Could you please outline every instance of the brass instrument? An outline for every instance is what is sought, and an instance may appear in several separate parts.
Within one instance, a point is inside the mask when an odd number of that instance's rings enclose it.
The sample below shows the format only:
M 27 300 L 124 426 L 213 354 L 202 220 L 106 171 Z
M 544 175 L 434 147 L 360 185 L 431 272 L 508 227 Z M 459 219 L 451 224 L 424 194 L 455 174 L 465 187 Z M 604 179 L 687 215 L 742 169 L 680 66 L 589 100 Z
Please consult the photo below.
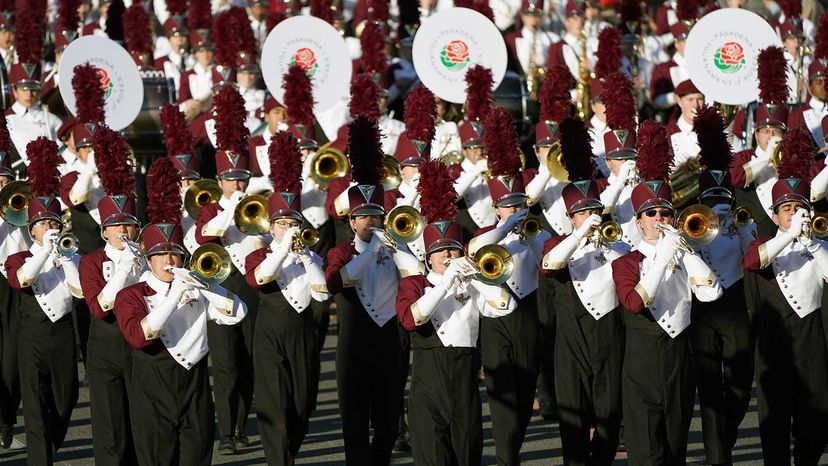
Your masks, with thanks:
M 753 217 L 750 211 L 744 206 L 740 206 L 732 212 L 732 221 L 735 226 L 740 228 L 752 224 L 754 221 Z
M 687 253 L 693 254 L 694 250 L 689 245 L 684 237 L 675 232 L 671 230 L 667 229 L 665 224 L 656 224 L 654 227 L 665 235 L 669 235 L 673 237 L 677 241 L 678 249 L 679 249 Z
M 679 216 L 675 226 L 678 233 L 686 240 L 689 245 L 697 247 L 701 247 L 706 245 L 713 241 L 718 234 L 720 229 L 718 217 L 711 208 L 701 204 L 696 204 L 684 209 Z
M 670 176 L 670 183 L 673 193 L 672 197 L 674 207 L 680 208 L 692 202 L 697 199 L 699 194 L 698 177 L 702 169 L 697 159 L 691 159 L 675 169 Z
M 398 188 L 402 181 L 401 168 L 398 161 L 392 155 L 386 155 L 383 160 L 384 174 L 382 182 L 384 191 Z
M 209 243 L 201 246 L 194 251 L 189 262 L 190 275 L 197 280 L 206 286 L 217 285 L 221 284 L 230 274 L 231 270 L 231 260 L 229 254 L 226 249 L 219 245 L 214 243 Z
M 319 231 L 312 227 L 303 228 L 294 236 L 292 246 L 292 251 L 298 254 L 302 252 L 305 247 L 311 247 L 318 243 L 319 239 Z
M 55 241 L 53 247 L 60 256 L 69 257 L 75 254 L 78 250 L 78 246 L 79 242 L 77 237 L 71 233 L 66 232 L 61 234 Z
M 0 217 L 11 225 L 18 226 L 25 226 L 28 222 L 28 206 L 32 196 L 30 187 L 28 183 L 24 181 L 13 181 L 4 186 L 0 192 Z
M 546 158 L 546 167 L 552 177 L 553 178 L 561 182 L 569 182 L 569 174 L 562 162 L 562 151 L 560 141 L 555 141 L 552 146 L 551 146 Z
M 590 89 L 590 84 L 592 77 L 588 66 L 587 55 L 587 39 L 585 29 L 582 29 L 579 35 L 580 54 L 578 63 L 579 73 L 578 79 L 576 85 L 576 90 L 579 97 L 576 103 L 576 109 L 578 117 L 584 121 L 589 121 L 592 115 Z
M 145 253 L 141 245 L 129 239 L 127 235 L 123 234 L 118 236 L 118 238 L 127 249 L 133 254 L 136 267 L 143 268 L 146 264 L 146 260 Z
M 386 217 L 385 231 L 387 236 L 396 243 L 408 243 L 417 239 L 422 233 L 426 225 L 425 219 L 419 211 L 413 207 L 409 206 L 400 206 L 391 210 Z
M 828 237 L 828 217 L 821 215 L 816 215 L 808 222 L 803 225 L 802 236 L 810 238 L 814 236 L 821 239 Z
M 718 102 L 714 102 L 714 106 L 716 107 L 723 117 L 726 125 L 730 124 L 740 109 L 739 105 L 726 104 Z
M 262 235 L 266 233 L 270 230 L 270 223 L 267 204 L 267 198 L 263 195 L 249 195 L 242 199 L 236 207 L 234 213 L 234 222 L 239 231 L 247 235 L 254 236 Z
M 511 254 L 502 246 L 495 244 L 490 244 L 479 248 L 472 258 L 472 260 L 479 272 L 474 276 L 480 281 L 486 284 L 498 286 L 506 282 L 510 277 L 514 269 L 514 263 Z
M 313 157 L 311 163 L 310 176 L 321 190 L 326 190 L 332 180 L 345 176 L 350 170 L 350 164 L 348 158 L 340 151 L 331 147 L 320 149 Z
M 537 64 L 536 48 L 538 32 L 536 29 L 533 34 L 528 57 L 529 65 L 526 75 L 526 85 L 529 97 L 532 101 L 537 101 L 539 96 L 539 92 L 544 78 L 545 70 Z
M 222 191 L 217 181 L 209 179 L 199 179 L 189 186 L 185 194 L 184 201 L 184 205 L 185 209 L 192 219 L 196 219 L 202 207 L 209 204 L 217 203 L 222 196 Z
M 770 164 L 776 169 L 783 156 L 782 149 L 781 151 L 782 145 L 781 140 L 776 146 L 773 151 L 770 158 Z
M 621 226 L 617 222 L 611 221 L 606 221 L 599 226 L 597 230 L 600 240 L 606 244 L 615 244 L 621 240 L 623 233 Z
M 440 156 L 439 159 L 441 162 L 449 166 L 461 164 L 466 157 L 459 151 L 451 151 L 447 153 Z
M 806 81 L 804 77 L 805 69 L 804 64 L 805 60 L 805 56 L 813 54 L 813 50 L 808 46 L 804 44 L 800 37 L 800 43 L 798 47 L 798 51 L 797 66 L 795 74 L 796 76 L 796 103 L 798 104 L 804 101 L 806 94 L 805 89 L 803 89 L 803 85 Z
M 527 215 L 520 224 L 515 226 L 515 233 L 519 234 L 520 239 L 524 240 L 527 238 L 533 238 L 539 236 L 543 231 L 541 220 L 537 217 L 532 215 Z

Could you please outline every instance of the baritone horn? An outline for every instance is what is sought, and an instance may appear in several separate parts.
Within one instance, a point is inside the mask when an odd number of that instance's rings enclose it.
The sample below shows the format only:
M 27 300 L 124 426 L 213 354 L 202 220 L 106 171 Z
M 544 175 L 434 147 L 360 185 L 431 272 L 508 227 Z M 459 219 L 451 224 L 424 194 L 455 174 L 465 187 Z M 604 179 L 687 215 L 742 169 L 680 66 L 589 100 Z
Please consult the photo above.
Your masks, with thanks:
M 472 260 L 478 271 L 475 277 L 483 283 L 498 286 L 506 282 L 510 277 L 514 269 L 514 262 L 510 253 L 502 246 L 495 244 L 491 244 L 480 247 L 473 256 Z
M 189 186 L 185 194 L 184 201 L 184 207 L 187 212 L 193 219 L 197 218 L 201 208 L 208 204 L 217 203 L 222 196 L 222 191 L 217 182 L 217 181 L 209 179 L 199 179 Z
M 268 232 L 270 228 L 270 224 L 267 203 L 267 197 L 257 194 L 247 196 L 241 200 L 234 210 L 234 222 L 239 231 L 247 235 L 254 236 L 262 235 Z
M 412 242 L 418 238 L 424 230 L 426 225 L 425 219 L 419 211 L 413 207 L 409 206 L 400 206 L 391 210 L 387 216 L 385 228 L 386 234 L 394 241 L 399 244 Z
M 231 270 L 231 259 L 226 249 L 219 245 L 214 243 L 209 243 L 201 246 L 194 251 L 190 259 L 190 274 L 198 281 L 207 286 L 218 285 L 222 283 L 230 274 Z
M 25 226 L 28 222 L 28 206 L 32 196 L 30 187 L 28 183 L 23 181 L 13 181 L 4 186 L 0 192 L 0 216 L 5 221 L 14 226 Z
M 350 170 L 350 164 L 348 159 L 343 152 L 337 149 L 330 147 L 322 149 L 315 154 L 311 162 L 310 176 L 321 190 L 327 190 L 329 185 L 332 180 L 345 176 Z

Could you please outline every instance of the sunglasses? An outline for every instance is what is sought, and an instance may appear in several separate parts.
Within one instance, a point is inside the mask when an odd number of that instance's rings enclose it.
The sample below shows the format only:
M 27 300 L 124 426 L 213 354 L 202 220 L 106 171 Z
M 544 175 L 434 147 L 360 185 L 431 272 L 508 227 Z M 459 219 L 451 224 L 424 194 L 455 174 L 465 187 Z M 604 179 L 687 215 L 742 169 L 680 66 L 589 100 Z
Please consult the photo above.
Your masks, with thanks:
M 662 217 L 673 217 L 674 213 L 673 210 L 669 209 L 651 209 L 644 212 L 647 217 L 655 217 L 657 213 L 658 214 Z

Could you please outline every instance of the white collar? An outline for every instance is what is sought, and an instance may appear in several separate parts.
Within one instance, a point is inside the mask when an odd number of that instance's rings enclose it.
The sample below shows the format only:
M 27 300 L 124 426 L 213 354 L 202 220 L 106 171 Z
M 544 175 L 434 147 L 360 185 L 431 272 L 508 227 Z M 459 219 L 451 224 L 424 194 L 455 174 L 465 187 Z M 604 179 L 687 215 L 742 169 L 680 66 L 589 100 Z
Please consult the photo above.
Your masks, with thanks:
M 813 96 L 812 96 L 809 101 L 809 106 L 818 112 L 822 112 L 825 111 L 826 107 L 826 103 Z
M 693 131 L 693 124 L 686 121 L 683 116 L 679 116 L 679 117 L 677 121 L 677 125 L 682 132 L 684 133 L 688 133 Z
M 606 122 L 601 120 L 597 115 L 593 115 L 590 120 L 590 125 L 591 123 L 592 128 L 596 130 L 596 132 L 601 132 L 607 127 L 607 123 Z
M 439 284 L 442 280 L 443 274 L 439 274 L 433 271 L 431 271 L 427 274 L 426 278 L 428 282 L 435 286 Z
M 122 250 L 119 250 L 113 247 L 111 243 L 106 242 L 104 249 L 106 256 L 113 262 L 117 261 L 126 249 Z
M 646 257 L 651 258 L 655 256 L 656 252 L 655 246 L 648 243 L 642 238 L 638 245 L 637 249 Z
M 155 272 L 151 272 L 145 275 L 146 279 L 145 281 L 150 288 L 154 290 L 157 294 L 162 295 L 166 295 L 171 287 L 171 283 L 168 283 L 161 280 L 153 273 Z
M 194 72 L 197 74 L 203 74 L 211 72 L 212 66 L 208 67 L 205 67 L 199 63 L 196 63 L 193 67 Z
M 357 236 L 355 236 L 354 239 L 354 245 L 357 252 L 357 253 L 361 254 L 362 253 L 368 249 L 369 243 L 362 240 Z
M 266 126 L 261 134 L 266 144 L 269 144 L 274 134 L 270 131 L 268 126 Z
M 539 29 L 534 33 L 533 33 L 528 27 L 524 26 L 521 30 L 521 34 L 523 38 L 530 39 L 532 38 L 534 34 L 537 34 L 537 37 L 541 37 L 542 33 L 544 32 Z
M 16 101 L 12 106 L 12 110 L 16 115 L 20 116 L 24 115 L 27 111 L 34 111 L 36 107 L 28 108 L 24 107 L 19 101 Z

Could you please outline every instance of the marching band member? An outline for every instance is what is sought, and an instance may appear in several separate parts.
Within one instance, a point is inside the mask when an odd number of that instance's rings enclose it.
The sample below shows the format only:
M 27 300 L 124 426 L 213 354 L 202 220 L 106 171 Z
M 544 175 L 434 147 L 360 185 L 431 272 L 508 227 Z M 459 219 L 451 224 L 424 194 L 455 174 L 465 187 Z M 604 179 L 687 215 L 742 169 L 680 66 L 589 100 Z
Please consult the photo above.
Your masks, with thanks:
M 264 102 L 264 120 L 266 125 L 261 133 L 250 137 L 249 144 L 251 177 L 246 190 L 247 194 L 259 194 L 271 190 L 269 179 L 269 163 L 268 154 L 270 142 L 273 135 L 280 131 L 284 131 L 289 128 L 287 123 L 288 119 L 286 107 L 270 95 Z
M 29 250 L 32 242 L 24 227 L 11 224 L 5 216 L 0 216 L 0 448 L 22 448 L 22 444 L 13 437 L 14 429 L 17 419 L 17 414 L 21 399 L 18 363 L 18 338 L 21 315 L 19 307 L 20 303 L 19 293 L 13 292 L 8 280 L 5 264 L 7 258 L 17 253 Z M 12 143 L 6 125 L 5 116 L 0 116 L 0 190 L 16 179 L 11 163 Z
M 686 71 L 686 60 L 684 56 L 684 49 L 690 29 L 684 21 L 677 21 L 669 27 L 675 48 L 675 52 L 669 61 L 657 64 L 653 69 L 649 89 L 649 100 L 657 110 L 667 113 L 671 120 L 670 114 L 677 103 L 676 99 L 678 96 L 675 92 L 676 88 L 688 75 Z
M 602 85 L 602 99 L 605 103 L 606 111 L 607 125 L 610 130 L 603 135 L 605 157 L 610 174 L 601 195 L 601 202 L 613 221 L 621 226 L 622 241 L 635 250 L 641 239 L 640 231 L 637 226 L 636 214 L 631 199 L 633 190 L 637 181 L 636 160 L 638 153 L 636 147 L 637 138 L 636 132 L 637 124 L 632 82 L 623 73 L 617 72 L 608 76 Z
M 457 155 L 462 155 L 463 148 L 460 139 L 458 127 L 456 123 L 448 119 L 450 107 L 452 104 L 436 96 L 435 95 L 436 107 L 435 136 L 431 143 L 430 155 L 432 159 L 448 160 Z M 458 163 L 455 159 L 451 163 Z
M 245 100 L 245 109 L 247 112 L 246 126 L 251 133 L 258 129 L 262 122 L 260 118 L 266 97 L 265 90 L 257 88 L 256 83 L 260 76 L 260 69 L 254 57 L 243 51 L 239 51 L 236 62 L 236 81 L 238 85 L 240 93 Z
M 423 233 L 428 255 L 429 274 L 406 277 L 401 280 L 396 300 L 396 312 L 402 326 L 410 332 L 414 354 L 409 410 L 412 450 L 415 464 L 456 464 L 460 466 L 480 465 L 483 445 L 480 395 L 477 383 L 477 344 L 479 328 L 479 316 L 499 317 L 515 310 L 515 300 L 498 286 L 485 284 L 465 274 L 461 265 L 463 250 L 463 235 L 461 227 L 452 220 L 456 214 L 452 182 L 448 167 L 437 161 L 428 161 L 421 165 L 423 179 L 417 190 L 421 191 L 423 215 L 429 222 Z
M 564 33 L 560 41 L 554 43 L 550 46 L 547 56 L 547 65 L 558 64 L 567 66 L 573 78 L 578 79 L 580 75 L 580 61 L 584 59 L 588 68 L 592 69 L 592 58 L 597 48 L 597 37 L 584 37 L 588 33 L 584 30 L 585 20 L 585 13 L 582 5 L 574 0 L 567 0 L 565 6 Z M 581 56 L 586 52 L 586 57 Z
M 828 73 L 828 57 L 822 57 L 813 61 L 808 68 L 808 88 L 810 97 L 806 106 L 799 106 L 793 109 L 788 118 L 788 128 L 806 127 L 811 133 L 816 145 L 821 148 L 825 147 L 825 140 L 821 122 L 828 114 L 826 103 L 828 96 L 825 85 L 826 74 Z M 824 34 L 828 35 L 828 30 Z
M 55 454 L 65 439 L 71 415 L 78 398 L 78 379 L 74 332 L 72 320 L 73 297 L 82 298 L 77 266 L 78 256 L 73 253 L 62 254 L 57 244 L 62 226 L 58 193 L 60 180 L 57 168 L 60 160 L 55 143 L 43 136 L 29 143 L 27 150 L 30 161 L 29 182 L 33 196 L 28 205 L 28 222 L 29 232 L 34 242 L 29 250 L 10 255 L 4 263 L 10 287 L 19 291 L 21 319 L 19 330 L 18 355 L 23 411 L 26 430 L 27 460 L 30 464 L 49 465 L 53 463 Z
M 756 224 L 759 237 L 770 235 L 777 229 L 772 219 L 772 189 L 777 179 L 773 156 L 778 145 L 787 130 L 788 110 L 785 104 L 789 93 L 785 80 L 784 70 L 786 66 L 782 49 L 778 47 L 770 47 L 761 51 L 757 59 L 760 94 L 760 100 L 755 114 L 754 133 L 756 140 L 756 148 L 752 150 L 748 149 L 735 154 L 730 172 L 735 191 L 736 202 L 749 210 Z M 734 129 L 734 134 L 740 133 Z
M 173 80 L 174 88 L 177 90 L 181 88 L 181 75 L 193 67 L 195 63 L 194 58 L 187 49 L 189 31 L 187 30 L 184 16 L 172 15 L 163 23 L 164 35 L 168 42 L 168 46 L 169 50 L 167 54 L 155 59 L 154 66 L 155 70 L 163 71 L 166 77 Z M 159 48 L 156 43 L 156 53 Z
M 16 60 L 16 51 L 13 46 L 15 42 L 15 22 L 14 13 L 10 11 L 2 11 L 0 14 L 0 62 L 5 69 L 8 69 Z
M 549 234 L 542 231 L 538 236 L 526 236 L 522 230 L 527 215 L 525 185 L 521 171 L 517 140 L 509 113 L 504 109 L 495 107 L 486 119 L 483 137 L 490 163 L 491 176 L 488 182 L 488 189 L 499 220 L 497 224 L 478 230 L 468 246 L 469 255 L 474 256 L 481 247 L 490 244 L 500 244 L 512 254 L 515 269 L 506 283 L 503 292 L 513 294 L 517 299 L 515 311 L 506 316 L 495 319 L 485 318 L 481 319 L 481 356 L 492 418 L 496 452 L 498 463 L 506 465 L 519 464 L 519 453 L 531 417 L 539 369 L 540 343 L 537 296 L 539 264 L 543 255 L 543 243 Z
M 603 90 L 603 80 L 595 79 L 590 82 L 590 94 L 592 115 L 587 123 L 591 134 L 593 153 L 596 158 L 596 165 L 601 174 L 606 177 L 611 173 L 605 156 L 607 150 L 604 146 L 604 135 L 611 130 L 607 125 L 606 116 L 606 106 L 604 102 L 602 94 Z
M 349 130 L 349 152 L 353 178 L 358 184 L 348 189 L 349 207 L 349 223 L 355 234 L 354 241 L 340 244 L 328 251 L 326 279 L 329 292 L 336 297 L 339 329 L 336 360 L 337 389 L 347 465 L 387 465 L 397 436 L 403 387 L 399 383 L 399 339 L 394 304 L 399 279 L 422 273 L 422 264 L 401 245 L 388 245 L 380 228 L 385 211 L 383 205 L 384 198 L 381 182 L 383 172 L 381 143 L 376 121 L 359 115 L 351 124 Z M 369 424 L 374 430 L 373 442 L 369 442 Z
M 234 222 L 234 211 L 243 197 L 250 175 L 247 151 L 248 133 L 241 116 L 245 114 L 243 100 L 232 85 L 225 85 L 214 98 L 218 149 L 215 156 L 219 184 L 223 192 L 221 199 L 216 203 L 203 206 L 196 221 L 196 241 L 202 245 L 209 242 L 221 244 L 229 251 L 233 265 L 231 274 L 224 283 L 224 287 L 239 297 L 246 305 L 249 318 L 237 325 L 207 324 L 207 330 L 213 350 L 211 358 L 213 362 L 216 411 L 221 439 L 219 448 L 220 454 L 234 454 L 239 447 L 248 447 L 249 441 L 244 433 L 253 395 L 252 341 L 258 299 L 255 292 L 247 284 L 244 279 L 246 257 L 254 251 L 265 246 L 269 240 L 269 234 L 259 236 L 242 233 Z
M 182 111 L 191 119 L 202 113 L 205 108 L 205 103 L 211 95 L 214 81 L 220 81 L 224 79 L 216 79 L 213 61 L 214 57 L 214 47 L 209 37 L 210 30 L 199 29 L 190 32 L 190 50 L 195 59 L 195 63 L 192 68 L 182 72 L 180 76 L 179 86 L 177 90 L 178 102 Z
M 296 140 L 290 132 L 278 132 L 270 145 L 271 166 L 270 175 L 274 191 L 268 202 L 270 229 L 273 239 L 269 246 L 258 250 L 247 257 L 245 278 L 250 286 L 259 291 L 259 311 L 254 333 L 253 354 L 257 414 L 266 457 L 269 464 L 292 464 L 308 430 L 311 413 L 315 404 L 319 379 L 319 352 L 317 346 L 316 324 L 312 313 L 306 311 L 312 301 L 323 302 L 329 298 L 323 269 L 322 258 L 303 245 L 297 248 L 303 218 L 301 214 L 301 165 Z
M 764 461 L 768 464 L 789 464 L 791 460 L 791 437 L 793 437 L 793 456 L 795 464 L 818 464 L 828 442 L 825 429 L 828 410 L 828 379 L 825 368 L 828 363 L 821 313 L 824 282 L 828 276 L 828 256 L 825 242 L 812 236 L 810 211 L 809 166 L 815 155 L 809 132 L 802 128 L 789 130 L 781 146 L 785 154 L 777 167 L 779 178 L 772 187 L 772 220 L 779 228 L 773 236 L 762 236 L 750 244 L 742 262 L 743 268 L 756 276 L 760 298 L 753 321 L 756 331 L 756 371 L 759 430 Z
M 506 35 L 505 40 L 509 53 L 510 69 L 530 79 L 533 72 L 544 69 L 546 64 L 548 51 L 551 45 L 561 40 L 557 34 L 542 30 L 542 14 L 544 6 L 544 0 L 522 0 L 520 12 L 520 21 L 522 28 Z
M 475 64 L 466 74 L 467 94 L 465 119 L 459 127 L 459 132 L 464 158 L 460 164 L 461 174 L 455 181 L 455 189 L 458 195 L 459 211 L 456 221 L 462 226 L 467 238 L 478 229 L 492 225 L 497 219 L 490 197 L 484 174 L 488 169 L 483 139 L 483 122 L 490 112 L 494 101 L 492 95 L 493 79 L 491 70 Z
M 43 38 L 36 33 L 38 26 L 35 12 L 22 9 L 17 11 L 16 30 L 16 42 L 17 60 L 8 67 L 8 82 L 11 86 L 14 105 L 5 110 L 8 129 L 17 152 L 22 162 L 28 165 L 26 156 L 28 143 L 40 137 L 45 137 L 52 140 L 56 139 L 56 133 L 62 122 L 59 117 L 40 108 L 40 100 L 42 85 L 42 74 L 41 57 Z
M 670 135 L 674 156 L 674 171 L 678 169 L 691 160 L 697 160 L 700 149 L 696 135 L 693 131 L 693 123 L 696 113 L 705 105 L 705 96 L 696 87 L 690 79 L 685 79 L 677 85 L 675 91 L 676 101 L 681 113 L 677 119 L 667 124 L 667 130 Z
M 187 270 L 181 269 L 185 253 L 182 230 L 178 222 L 182 213 L 176 170 L 168 158 L 162 157 L 155 161 L 148 174 L 148 215 L 153 223 L 144 228 L 142 238 L 144 251 L 150 271 L 142 276 L 143 280 L 122 290 L 116 296 L 114 309 L 119 327 L 126 341 L 132 348 L 132 390 L 130 397 L 134 441 L 139 465 L 175 464 L 211 464 L 214 427 L 214 408 L 209 386 L 207 325 L 212 322 L 222 325 L 237 325 L 246 316 L 246 305 L 238 296 L 219 285 L 195 285 Z
M 589 145 L 589 135 L 582 121 L 568 118 L 561 123 L 561 143 L 570 181 L 562 193 L 573 228 L 571 235 L 552 237 L 545 242 L 542 272 L 556 279 L 557 335 L 554 355 L 557 397 L 561 417 L 560 424 L 564 463 L 569 464 L 612 464 L 618 446 L 621 423 L 621 377 L 624 349 L 623 315 L 611 281 L 612 262 L 627 252 L 628 246 L 621 242 L 613 243 L 602 239 L 600 229 L 603 206 L 600 201 L 599 186 L 592 178 L 595 166 Z M 595 425 L 595 434 L 590 436 L 590 425 Z
M 622 376 L 622 391 L 626 448 L 631 463 L 662 464 L 682 464 L 686 461 L 687 439 L 695 399 L 689 332 L 684 332 L 690 324 L 692 298 L 707 303 L 719 298 L 723 292 L 716 275 L 701 258 L 685 247 L 670 223 L 673 219 L 672 193 L 667 180 L 673 156 L 666 131 L 660 124 L 650 120 L 640 125 L 637 166 L 642 180 L 633 190 L 632 200 L 642 238 L 637 249 L 612 262 L 614 283 L 619 300 L 625 309 L 626 339 Z
M 723 296 L 713 302 L 693 302 L 693 325 L 689 328 L 694 360 L 698 376 L 697 381 L 705 449 L 708 464 L 731 464 L 731 451 L 737 439 L 739 426 L 748 408 L 753 377 L 753 351 L 750 330 L 749 312 L 753 311 L 753 299 L 747 299 L 746 293 L 754 293 L 753 287 L 745 285 L 741 265 L 741 258 L 747 250 L 748 245 L 755 237 L 755 226 L 751 224 L 739 225 L 733 219 L 733 187 L 728 170 L 732 156 L 726 133 L 726 122 L 715 107 L 706 107 L 699 111 L 693 124 L 700 148 L 700 164 L 706 168 L 699 176 L 699 202 L 711 208 L 719 219 L 719 232 L 711 242 L 698 248 L 699 254 L 715 274 L 723 289 Z
M 92 318 L 88 344 L 87 374 L 92 410 L 93 447 L 96 464 L 136 464 L 137 460 L 132 440 L 128 394 L 131 389 L 131 353 L 118 327 L 113 311 L 116 296 L 119 291 L 138 282 L 145 265 L 126 241 L 135 242 L 139 232 L 139 223 L 136 216 L 133 168 L 129 159 L 131 150 L 124 137 L 108 128 L 102 127 L 95 131 L 94 141 L 99 157 L 101 183 L 106 194 L 97 205 L 101 215 L 102 235 L 106 242 L 105 246 L 84 256 L 80 263 L 80 283 Z
M 198 161 L 194 154 L 193 141 L 187 124 L 185 115 L 173 104 L 165 104 L 161 110 L 161 119 L 167 153 L 179 175 L 181 194 L 183 200 L 190 186 L 201 178 L 199 171 Z M 197 249 L 199 245 L 195 238 L 196 232 L 195 224 L 196 220 L 185 208 L 182 212 L 181 226 L 184 232 L 184 244 L 187 250 L 191 254 Z

